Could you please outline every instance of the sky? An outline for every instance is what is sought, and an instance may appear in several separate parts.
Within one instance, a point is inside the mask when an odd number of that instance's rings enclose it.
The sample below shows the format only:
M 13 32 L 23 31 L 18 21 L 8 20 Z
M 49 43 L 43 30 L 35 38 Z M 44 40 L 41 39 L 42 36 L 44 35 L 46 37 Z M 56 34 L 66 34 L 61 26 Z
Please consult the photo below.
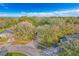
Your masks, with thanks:
M 10 16 L 14 17 L 27 16 L 41 16 L 39 17 L 44 16 L 48 16 L 46 17 L 53 16 L 79 16 L 79 3 L 0 3 L 0 14 L 1 18 L 3 16 Z

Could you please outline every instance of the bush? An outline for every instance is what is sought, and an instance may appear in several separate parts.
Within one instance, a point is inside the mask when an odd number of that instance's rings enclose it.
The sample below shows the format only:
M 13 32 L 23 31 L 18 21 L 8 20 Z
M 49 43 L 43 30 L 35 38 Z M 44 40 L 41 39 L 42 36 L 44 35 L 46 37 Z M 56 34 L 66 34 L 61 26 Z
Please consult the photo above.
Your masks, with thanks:
M 40 37 L 41 43 L 40 41 L 41 45 L 49 47 L 53 44 L 59 41 L 58 38 L 59 37 L 61 33 L 59 32 L 61 31 L 54 28 L 52 30 L 52 26 L 48 25 L 43 25 L 45 26 L 40 26 L 37 28 L 37 32 L 38 40 Z M 55 30 L 54 31 L 54 29 L 55 29 Z M 57 32 L 57 33 L 56 34 L 56 32 Z
M 21 42 L 28 41 L 32 40 L 34 36 L 34 27 L 31 23 L 27 22 L 22 22 L 18 24 L 14 27 L 13 31 L 14 31 L 15 38 L 16 40 Z

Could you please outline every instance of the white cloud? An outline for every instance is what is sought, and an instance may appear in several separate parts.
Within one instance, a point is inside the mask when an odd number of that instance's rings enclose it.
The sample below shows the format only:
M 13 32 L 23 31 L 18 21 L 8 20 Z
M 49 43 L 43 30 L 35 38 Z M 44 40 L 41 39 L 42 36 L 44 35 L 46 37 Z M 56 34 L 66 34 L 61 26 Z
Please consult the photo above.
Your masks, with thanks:
M 25 15 L 32 16 L 49 16 L 47 17 L 52 16 L 79 16 L 79 9 L 74 9 L 70 10 L 66 10 L 60 11 L 48 12 L 39 12 L 39 13 L 37 12 L 33 13 L 35 12 L 29 13 L 28 13 Z
M 0 13 L 0 16 L 10 16 L 14 17 L 27 16 L 36 16 L 40 17 L 47 16 L 45 17 L 54 16 L 79 16 L 79 9 L 73 9 L 71 10 L 65 10 L 59 11 L 47 12 L 32 12 L 26 13 L 28 12 L 23 11 L 19 13 Z
M 56 15 L 61 16 L 79 16 L 79 9 L 74 9 L 70 10 L 58 11 L 52 12 Z

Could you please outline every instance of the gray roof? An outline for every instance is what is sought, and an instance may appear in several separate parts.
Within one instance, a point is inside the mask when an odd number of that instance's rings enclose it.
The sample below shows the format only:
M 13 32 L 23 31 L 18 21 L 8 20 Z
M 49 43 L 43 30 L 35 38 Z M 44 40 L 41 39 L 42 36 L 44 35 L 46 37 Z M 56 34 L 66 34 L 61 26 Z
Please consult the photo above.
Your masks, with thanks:
M 65 35 L 66 38 L 79 38 L 79 34 L 74 34 L 72 35 Z
M 13 31 L 8 29 L 9 30 L 6 30 L 2 32 L 0 32 L 0 34 L 7 33 L 11 33 L 12 35 Z

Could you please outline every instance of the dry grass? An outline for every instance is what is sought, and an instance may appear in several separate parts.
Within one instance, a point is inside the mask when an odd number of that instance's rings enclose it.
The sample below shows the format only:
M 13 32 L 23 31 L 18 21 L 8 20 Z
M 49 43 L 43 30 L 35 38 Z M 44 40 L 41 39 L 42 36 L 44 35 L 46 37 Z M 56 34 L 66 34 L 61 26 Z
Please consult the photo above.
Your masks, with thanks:
M 0 37 L 0 45 L 2 45 L 6 43 L 8 39 L 4 37 Z
M 14 45 L 18 45 L 19 44 L 23 45 L 28 43 L 32 40 L 16 40 L 14 43 Z

